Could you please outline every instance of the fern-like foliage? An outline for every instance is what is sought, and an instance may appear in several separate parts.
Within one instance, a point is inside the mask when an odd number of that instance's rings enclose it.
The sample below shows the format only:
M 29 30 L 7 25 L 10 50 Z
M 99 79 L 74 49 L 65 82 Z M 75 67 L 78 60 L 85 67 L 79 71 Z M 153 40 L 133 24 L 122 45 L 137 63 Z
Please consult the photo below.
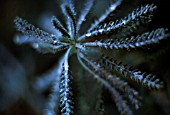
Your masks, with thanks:
M 153 15 L 153 11 L 158 7 L 153 4 L 148 4 L 144 6 L 139 7 L 134 10 L 127 16 L 123 18 L 106 23 L 105 20 L 110 14 L 114 12 L 119 5 L 124 1 L 122 0 L 115 0 L 107 9 L 104 14 L 91 24 L 91 27 L 82 35 L 79 34 L 82 25 L 86 19 L 94 4 L 94 0 L 87 0 L 85 6 L 80 13 L 81 14 L 76 14 L 73 1 L 70 0 L 66 1 L 61 4 L 61 8 L 65 22 L 66 28 L 55 15 L 52 17 L 51 21 L 55 29 L 60 32 L 61 36 L 58 36 L 44 31 L 36 27 L 20 17 L 16 17 L 14 21 L 16 29 L 24 34 L 16 38 L 16 43 L 21 44 L 28 43 L 40 53 L 56 53 L 62 50 L 66 50 L 66 52 L 60 61 L 60 66 L 56 68 L 51 72 L 49 74 L 45 74 L 45 77 L 56 75 L 55 78 L 50 78 L 52 83 L 53 80 L 53 89 L 48 101 L 45 114 L 52 115 L 56 114 L 57 107 L 63 115 L 69 115 L 74 114 L 74 102 L 73 95 L 74 97 L 72 86 L 73 79 L 69 65 L 69 57 L 76 54 L 79 61 L 81 65 L 97 79 L 103 86 L 109 90 L 116 104 L 118 110 L 121 114 L 125 114 L 132 115 L 133 113 L 130 105 L 132 105 L 135 109 L 139 108 L 141 104 L 140 100 L 141 98 L 136 90 L 130 87 L 126 81 L 119 77 L 120 76 L 129 78 L 134 81 L 145 86 L 150 89 L 159 89 L 163 87 L 163 82 L 158 79 L 155 75 L 145 73 L 123 64 L 119 63 L 113 58 L 111 58 L 103 54 L 98 56 L 100 58 L 92 58 L 88 53 L 92 53 L 94 49 L 99 48 L 103 48 L 108 50 L 117 49 L 133 50 L 139 47 L 148 46 L 148 45 L 157 43 L 161 40 L 166 38 L 170 35 L 167 32 L 168 30 L 164 28 L 159 28 L 154 30 L 150 32 L 146 32 L 140 35 L 134 36 L 130 36 L 132 32 L 134 32 L 139 25 L 149 23 Z M 101 39 L 91 40 L 92 37 L 97 37 L 101 35 L 106 35 Z M 115 35 L 114 38 L 106 36 L 111 34 Z M 102 115 L 104 113 L 104 109 L 100 110 Z M 56 71 L 57 75 L 54 71 Z

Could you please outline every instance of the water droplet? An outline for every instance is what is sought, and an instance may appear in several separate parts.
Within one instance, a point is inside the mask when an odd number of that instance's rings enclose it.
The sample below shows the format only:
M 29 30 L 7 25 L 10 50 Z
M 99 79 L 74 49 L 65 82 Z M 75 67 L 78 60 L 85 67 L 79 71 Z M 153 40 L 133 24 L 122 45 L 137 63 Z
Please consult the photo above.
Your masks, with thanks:
M 16 35 L 14 39 L 15 44 L 16 43 L 19 43 L 20 39 L 18 35 Z
M 38 43 L 34 43 L 33 42 L 32 47 L 36 49 L 39 48 L 39 44 Z
M 110 10 L 115 10 L 116 6 L 116 5 L 113 4 L 110 8 Z
M 54 40 L 53 43 L 56 44 L 57 42 L 57 40 Z
M 90 37 L 91 35 L 91 33 L 88 33 L 87 32 L 86 37 Z
M 103 32 L 103 29 L 101 29 L 97 30 L 101 33 Z

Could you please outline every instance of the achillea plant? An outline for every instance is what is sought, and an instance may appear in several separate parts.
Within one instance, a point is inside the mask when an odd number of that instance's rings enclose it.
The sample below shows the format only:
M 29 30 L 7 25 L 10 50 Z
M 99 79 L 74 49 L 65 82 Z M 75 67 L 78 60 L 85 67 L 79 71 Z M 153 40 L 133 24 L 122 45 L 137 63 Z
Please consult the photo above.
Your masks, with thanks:
M 153 13 L 157 6 L 153 4 L 148 4 L 144 6 L 140 6 L 134 10 L 125 17 L 115 20 L 109 22 L 105 22 L 106 18 L 116 10 L 116 8 L 120 6 L 123 0 L 115 0 L 107 9 L 104 14 L 102 14 L 100 18 L 91 22 L 93 22 L 87 32 L 81 35 L 79 32 L 81 28 L 82 23 L 84 23 L 90 12 L 94 4 L 94 0 L 87 0 L 84 8 L 80 11 L 80 15 L 76 13 L 73 1 L 69 0 L 62 3 L 61 7 L 66 27 L 60 22 L 57 17 L 53 16 L 51 20 L 54 27 L 59 33 L 62 36 L 55 35 L 44 31 L 36 27 L 20 17 L 16 17 L 14 21 L 17 31 L 23 32 L 23 36 L 19 36 L 15 41 L 19 44 L 30 43 L 34 49 L 41 53 L 56 53 L 62 50 L 66 51 L 60 61 L 59 65 L 51 72 L 43 75 L 48 77 L 56 75 L 51 81 L 53 85 L 52 92 L 49 97 L 47 105 L 45 108 L 45 114 L 50 115 L 57 114 L 57 110 L 60 110 L 61 114 L 66 115 L 74 114 L 75 108 L 74 96 L 75 98 L 79 95 L 74 95 L 72 85 L 74 77 L 71 72 L 69 63 L 69 59 L 73 54 L 77 54 L 77 59 L 87 72 L 91 73 L 96 80 L 105 88 L 109 90 L 117 107 L 118 111 L 122 114 L 126 114 L 131 115 L 133 114 L 132 108 L 138 109 L 140 106 L 140 97 L 137 91 L 129 86 L 121 77 L 125 77 L 130 79 L 150 89 L 161 89 L 163 86 L 163 82 L 158 78 L 154 75 L 150 74 L 140 71 L 121 63 L 117 62 L 113 57 L 109 57 L 99 49 L 113 50 L 116 49 L 132 50 L 141 47 L 148 46 L 157 43 L 161 40 L 167 38 L 168 34 L 167 29 L 163 28 L 159 28 L 151 31 L 140 34 L 136 36 L 131 35 L 136 29 L 138 27 L 151 21 L 151 17 L 153 16 Z M 99 107 L 100 114 L 104 114 L 104 109 Z M 94 58 L 93 53 L 96 53 L 98 56 Z M 102 100 L 98 99 L 101 101 L 98 104 L 104 105 L 103 104 Z M 114 37 L 110 37 L 111 34 Z

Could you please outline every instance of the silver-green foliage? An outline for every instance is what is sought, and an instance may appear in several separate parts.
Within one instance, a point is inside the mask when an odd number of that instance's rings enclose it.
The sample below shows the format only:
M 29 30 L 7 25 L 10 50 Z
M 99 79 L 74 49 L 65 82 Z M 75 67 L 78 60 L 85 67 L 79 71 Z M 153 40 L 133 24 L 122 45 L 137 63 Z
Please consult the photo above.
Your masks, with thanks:
M 70 71 L 69 63 L 69 57 L 73 54 L 77 54 L 77 57 L 81 65 L 89 72 L 110 91 L 118 109 L 121 114 L 133 114 L 131 108 L 128 104 L 126 100 L 128 100 L 133 105 L 135 109 L 138 109 L 140 105 L 140 97 L 137 91 L 132 88 L 123 80 L 116 76 L 118 75 L 129 78 L 149 88 L 154 89 L 159 89 L 163 87 L 163 83 L 154 75 L 143 72 L 131 68 L 115 61 L 114 58 L 110 58 L 102 54 L 99 59 L 94 59 L 88 55 L 88 52 L 92 52 L 94 48 L 104 48 L 108 50 L 117 49 L 123 49 L 132 50 L 138 47 L 142 47 L 150 44 L 154 44 L 167 37 L 170 34 L 167 34 L 167 29 L 161 28 L 156 29 L 150 32 L 146 32 L 140 35 L 128 37 L 135 29 L 142 24 L 150 22 L 153 15 L 153 11 L 158 7 L 153 4 L 148 4 L 144 6 L 139 7 L 131 12 L 126 17 L 113 21 L 106 23 L 105 20 L 109 15 L 115 11 L 118 6 L 122 4 L 122 0 L 115 0 L 100 18 L 94 21 L 91 25 L 87 32 L 82 35 L 79 34 L 79 30 L 81 29 L 81 26 L 85 21 L 94 4 L 94 0 L 87 0 L 84 9 L 77 15 L 74 7 L 74 3 L 71 1 L 65 2 L 61 4 L 61 8 L 66 25 L 65 28 L 57 17 L 53 16 L 51 21 L 55 29 L 56 29 L 60 32 L 61 36 L 59 38 L 57 35 L 51 34 L 40 29 L 29 23 L 25 20 L 17 16 L 14 21 L 16 29 L 24 34 L 24 37 L 17 37 L 16 42 L 19 44 L 28 43 L 32 45 L 38 52 L 43 53 L 56 53 L 62 50 L 67 50 L 62 58 L 59 66 L 53 70 L 58 72 L 56 77 L 53 83 L 53 89 L 46 107 L 46 114 L 56 114 L 55 110 L 60 106 L 60 110 L 63 115 L 67 115 L 74 114 L 74 103 L 72 87 L 72 82 L 73 78 Z M 99 40 L 87 40 L 91 38 L 99 36 L 101 35 L 105 35 L 105 37 Z M 115 38 L 108 38 L 107 35 L 110 34 L 115 34 Z M 51 76 L 50 74 L 46 74 L 46 76 Z M 56 99 L 60 97 L 60 100 Z M 56 72 L 51 72 L 52 74 Z

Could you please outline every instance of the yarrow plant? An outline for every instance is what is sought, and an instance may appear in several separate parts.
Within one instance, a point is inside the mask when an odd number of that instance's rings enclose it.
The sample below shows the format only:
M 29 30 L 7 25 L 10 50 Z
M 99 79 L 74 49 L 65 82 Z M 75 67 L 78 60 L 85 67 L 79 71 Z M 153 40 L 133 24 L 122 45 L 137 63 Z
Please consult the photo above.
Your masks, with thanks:
M 101 15 L 101 17 L 93 22 L 90 27 L 82 36 L 79 32 L 82 27 L 81 26 L 85 21 L 94 5 L 94 0 L 87 0 L 84 8 L 80 12 L 80 14 L 76 14 L 75 7 L 73 1 L 69 0 L 62 3 L 61 7 L 66 27 L 60 22 L 57 17 L 53 16 L 51 20 L 54 27 L 59 33 L 60 36 L 49 33 L 36 27 L 20 17 L 16 17 L 14 21 L 17 31 L 23 32 L 23 36 L 17 37 L 15 41 L 19 44 L 30 43 L 39 53 L 56 53 L 62 50 L 66 52 L 61 59 L 59 66 L 52 71 L 56 71 L 45 75 L 50 77 L 52 73 L 57 73 L 53 80 L 53 85 L 52 92 L 50 96 L 45 110 L 45 114 L 50 115 L 55 115 L 58 107 L 62 115 L 67 115 L 74 114 L 74 110 L 75 106 L 73 97 L 74 97 L 72 86 L 73 78 L 70 69 L 69 63 L 69 59 L 73 54 L 77 54 L 77 58 L 81 65 L 97 79 L 105 88 L 109 90 L 116 104 L 118 110 L 121 114 L 125 114 L 132 115 L 133 112 L 129 104 L 133 105 L 135 109 L 138 109 L 140 105 L 140 97 L 137 91 L 129 86 L 121 77 L 125 77 L 130 79 L 150 89 L 159 89 L 163 87 L 163 82 L 158 79 L 155 75 L 145 73 L 123 64 L 118 62 L 113 58 L 108 56 L 100 51 L 98 58 L 92 58 L 94 57 L 89 55 L 94 52 L 94 49 L 100 49 L 102 48 L 108 50 L 118 49 L 132 50 L 136 48 L 146 46 L 157 43 L 161 40 L 167 38 L 168 34 L 167 29 L 163 28 L 159 28 L 152 31 L 143 33 L 136 36 L 130 36 L 132 32 L 134 32 L 141 24 L 145 24 L 151 21 L 151 17 L 153 16 L 153 11 L 158 7 L 153 4 L 148 4 L 144 6 L 140 6 L 127 15 L 126 17 L 108 22 L 105 22 L 106 18 L 116 10 L 118 6 L 120 6 L 123 0 L 116 0 L 106 9 L 105 13 Z M 108 37 L 107 35 L 116 35 L 112 37 Z

